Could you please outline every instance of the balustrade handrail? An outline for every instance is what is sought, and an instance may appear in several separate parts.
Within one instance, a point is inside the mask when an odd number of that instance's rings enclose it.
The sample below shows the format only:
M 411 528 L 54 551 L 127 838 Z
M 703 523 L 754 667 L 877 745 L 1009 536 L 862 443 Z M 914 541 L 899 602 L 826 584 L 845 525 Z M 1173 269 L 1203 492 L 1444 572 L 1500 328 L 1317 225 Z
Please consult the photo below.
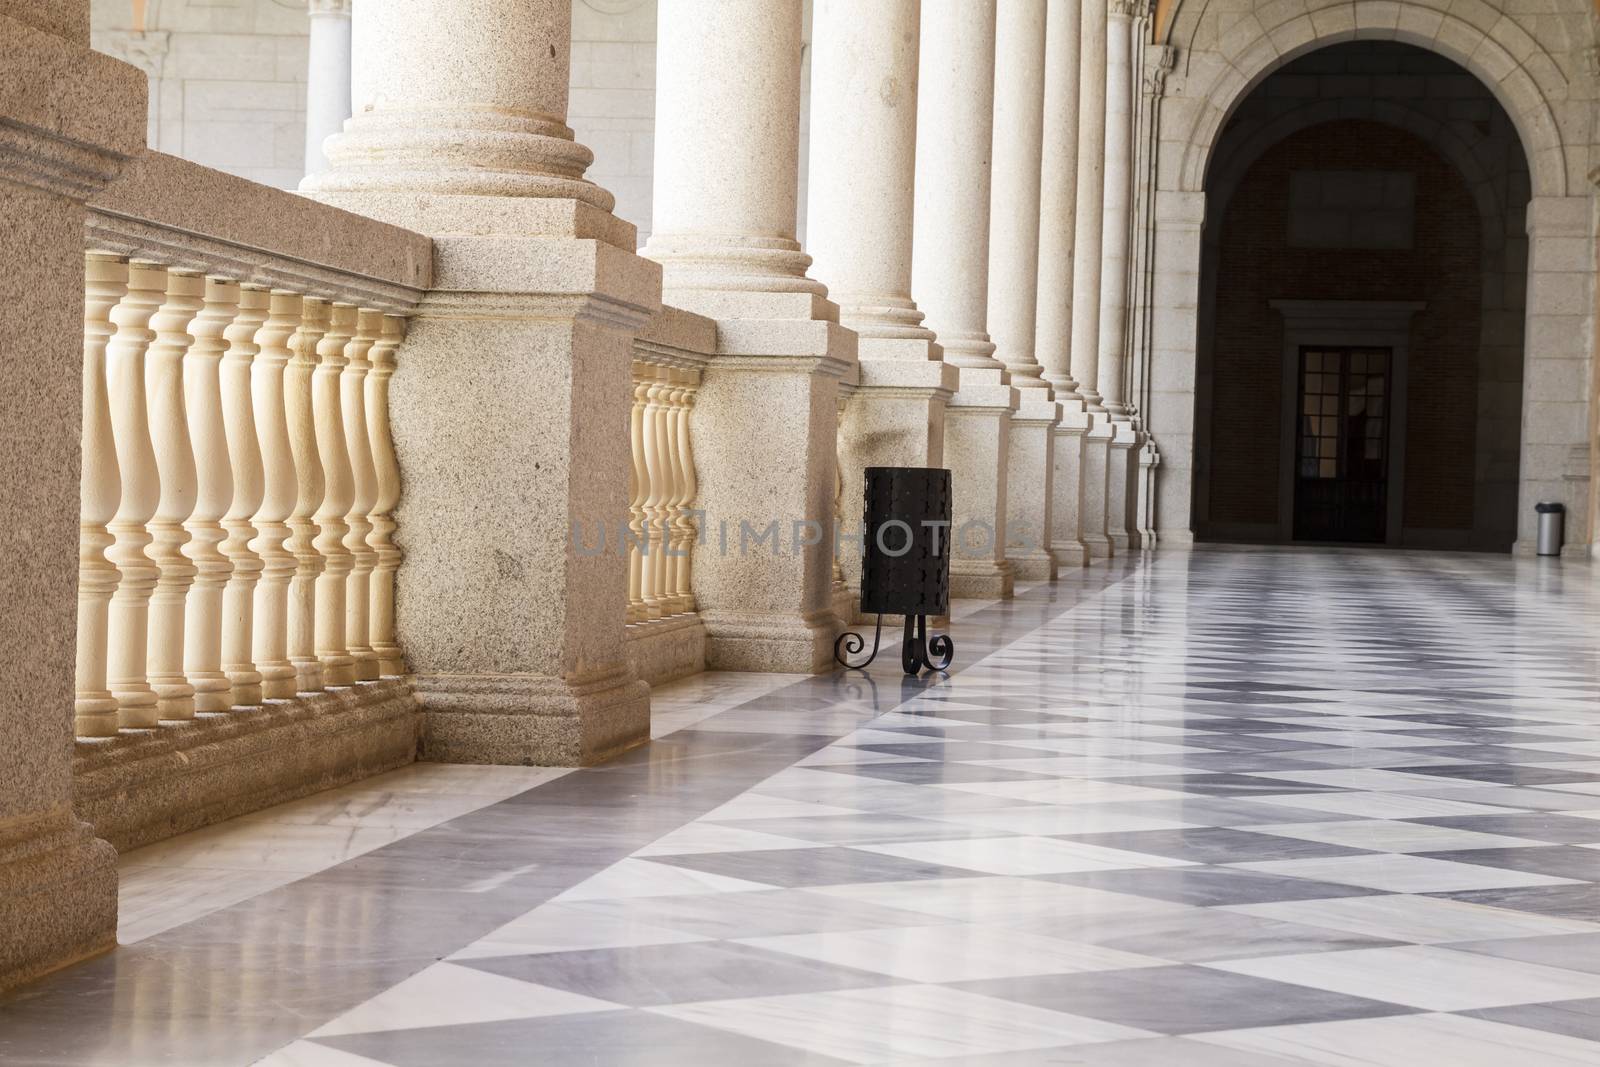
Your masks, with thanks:
M 173 269 L 225 276 L 243 285 L 292 291 L 302 295 L 402 314 L 414 307 L 431 284 L 433 242 L 429 237 L 153 150 L 128 165 L 118 178 L 89 200 L 85 229 L 86 249 L 157 262 Z

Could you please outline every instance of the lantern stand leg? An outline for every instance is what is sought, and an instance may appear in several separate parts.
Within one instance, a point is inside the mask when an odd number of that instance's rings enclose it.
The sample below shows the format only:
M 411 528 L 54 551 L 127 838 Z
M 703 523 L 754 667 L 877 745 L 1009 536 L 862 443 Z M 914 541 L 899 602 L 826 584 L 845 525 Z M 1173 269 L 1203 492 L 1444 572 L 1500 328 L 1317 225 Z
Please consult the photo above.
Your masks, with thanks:
M 882 613 L 877 618 L 872 651 L 865 660 L 858 663 L 850 663 L 847 656 L 859 654 L 865 646 L 864 638 L 858 633 L 850 631 L 843 632 L 836 640 L 834 648 L 834 657 L 836 662 L 849 669 L 862 670 L 871 664 L 877 655 L 881 641 Z
M 906 616 L 906 627 L 901 656 L 903 670 L 908 675 L 917 675 L 923 670 L 944 671 L 953 660 L 954 648 L 952 639 L 946 634 L 938 634 L 930 641 L 927 637 L 927 617 L 923 615 Z

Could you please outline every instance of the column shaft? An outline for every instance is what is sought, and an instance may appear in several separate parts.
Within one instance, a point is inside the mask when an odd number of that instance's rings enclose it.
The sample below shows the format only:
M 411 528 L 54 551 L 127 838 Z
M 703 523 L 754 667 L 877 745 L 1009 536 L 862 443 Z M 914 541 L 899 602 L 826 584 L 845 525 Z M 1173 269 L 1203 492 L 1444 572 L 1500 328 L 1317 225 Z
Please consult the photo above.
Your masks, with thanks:
M 996 17 L 995 0 L 924 0 L 920 41 L 913 291 L 943 345 L 946 359 L 960 368 L 959 388 L 946 413 L 946 464 L 952 471 L 957 536 L 953 541 L 951 589 L 953 596 L 1010 597 L 1014 573 L 1005 553 L 1010 420 L 1019 400 L 987 331 L 991 156 L 993 125 Z
M 1007 555 L 1018 577 L 1046 581 L 1056 576 L 1056 562 L 1049 548 L 1053 523 L 1054 430 L 1062 416 L 1035 356 L 1039 255 L 1047 0 L 999 0 L 997 12 L 991 225 L 989 256 L 988 326 L 998 352 L 1019 392 L 1020 406 L 1011 419 L 1007 477 Z
M 1071 368 L 1089 412 L 1105 411 L 1098 391 L 1104 213 L 1104 161 L 1107 85 L 1107 0 L 1082 0 L 1080 30 L 1079 133 L 1073 279 Z M 1081 539 L 1094 559 L 1108 557 L 1113 549 L 1106 532 L 1107 453 L 1114 434 L 1109 425 L 1097 418 L 1086 434 L 1082 469 Z
M 1133 481 L 1138 472 L 1136 450 L 1141 440 L 1124 404 L 1127 371 L 1129 271 L 1133 151 L 1132 20 L 1135 8 L 1133 0 L 1111 0 L 1108 20 L 1107 41 L 1104 212 L 1099 352 L 1097 384 L 1103 403 L 1116 425 L 1107 460 L 1106 533 L 1116 550 L 1126 550 L 1130 544 L 1128 511 L 1135 500 Z
M 807 229 L 814 276 L 828 286 L 844 324 L 858 333 L 859 385 L 844 408 L 840 437 L 842 527 L 853 532 L 861 523 L 862 473 L 866 466 L 942 466 L 945 408 L 958 383 L 958 370 L 948 364 L 911 295 L 920 0 L 883 0 L 866 6 L 855 0 L 817 0 L 813 15 L 810 128 L 814 139 L 828 148 L 810 153 Z M 847 587 L 859 587 L 859 553 L 847 551 L 841 561 Z
M 326 170 L 329 164 L 324 149 L 325 139 L 339 132 L 352 113 L 351 82 L 351 0 L 310 0 L 307 81 L 305 173 L 311 175 Z

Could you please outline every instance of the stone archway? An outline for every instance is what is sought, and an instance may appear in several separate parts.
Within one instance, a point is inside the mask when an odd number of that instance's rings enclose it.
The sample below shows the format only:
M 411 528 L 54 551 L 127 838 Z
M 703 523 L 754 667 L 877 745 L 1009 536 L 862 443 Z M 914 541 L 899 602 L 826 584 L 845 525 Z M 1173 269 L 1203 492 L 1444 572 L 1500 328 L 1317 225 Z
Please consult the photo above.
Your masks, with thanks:
M 1517 551 L 1531 550 L 1531 506 L 1536 499 L 1559 499 L 1569 506 L 1569 547 L 1585 555 L 1592 536 L 1589 451 L 1595 294 L 1592 191 L 1586 177 L 1595 124 L 1593 81 L 1584 49 L 1592 43 L 1592 16 L 1584 0 L 1558 0 L 1559 12 L 1534 23 L 1509 18 L 1496 6 L 1360 0 L 1355 4 L 1308 0 L 1226 12 L 1215 0 L 1185 0 L 1168 21 L 1157 54 L 1170 66 L 1147 147 L 1158 185 L 1150 211 L 1154 250 L 1145 286 L 1152 324 L 1140 358 L 1149 361 L 1143 414 L 1162 451 L 1153 522 L 1162 545 L 1192 542 L 1195 361 L 1198 338 L 1202 233 L 1206 218 L 1207 170 L 1228 117 L 1255 86 L 1287 62 L 1327 45 L 1363 39 L 1395 40 L 1446 56 L 1477 77 L 1494 95 L 1513 122 L 1529 163 L 1532 196 L 1527 213 L 1529 253 L 1525 332 L 1528 349 L 1522 419 Z

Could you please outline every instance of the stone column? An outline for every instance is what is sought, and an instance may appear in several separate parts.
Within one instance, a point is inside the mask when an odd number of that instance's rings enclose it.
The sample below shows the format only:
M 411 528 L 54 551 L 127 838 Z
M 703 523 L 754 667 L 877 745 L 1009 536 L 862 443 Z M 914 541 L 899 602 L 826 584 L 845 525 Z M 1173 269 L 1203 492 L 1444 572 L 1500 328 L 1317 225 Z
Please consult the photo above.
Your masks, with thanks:
M 920 40 L 913 290 L 943 346 L 946 360 L 960 369 L 959 387 L 947 410 L 946 465 L 952 469 L 955 533 L 951 580 L 952 596 L 1004 599 L 1013 593 L 1013 569 L 1005 554 L 1010 423 L 1020 400 L 987 332 L 990 177 L 996 21 L 995 0 L 923 0 Z
M 597 762 L 648 738 L 648 691 L 624 656 L 626 577 L 616 533 L 627 516 L 632 336 L 659 306 L 659 268 L 634 254 L 635 230 L 611 214 L 612 196 L 582 177 L 593 156 L 566 127 L 571 7 L 569 0 L 412 0 L 358 5 L 354 27 L 354 118 L 327 144 L 331 168 L 301 186 L 318 199 L 434 236 L 435 286 L 417 308 L 398 356 L 390 404 L 403 496 L 395 516 L 408 555 L 397 575 L 397 625 L 424 707 L 423 758 L 453 762 L 574 765 Z M 601 527 L 609 534 L 604 551 L 592 551 Z
M 1058 565 L 1050 548 L 1053 524 L 1054 435 L 1063 416 L 1035 354 L 1039 253 L 1047 0 L 998 0 L 994 89 L 991 218 L 988 285 L 989 331 L 1019 396 L 1020 406 L 1011 418 L 1007 484 L 1007 556 L 1017 577 L 1029 580 L 1054 580 Z
M 1071 371 L 1089 412 L 1106 413 L 1098 390 L 1104 212 L 1104 163 L 1107 87 L 1107 0 L 1082 0 L 1080 27 L 1079 134 L 1077 164 L 1077 194 L 1073 275 Z M 1108 420 L 1096 418 L 1086 434 L 1082 467 L 1081 539 L 1093 559 L 1111 556 L 1112 543 L 1107 535 L 1106 503 L 1108 452 L 1114 435 Z
M 947 362 L 911 296 L 919 16 L 920 0 L 817 0 L 813 13 L 810 129 L 827 150 L 810 153 L 806 242 L 814 259 L 811 273 L 829 287 L 843 324 L 858 334 L 859 385 L 846 406 L 841 429 L 842 507 L 839 523 L 849 533 L 861 524 L 862 472 L 866 466 L 943 466 L 946 404 L 958 385 L 958 370 Z M 848 550 L 840 558 L 848 587 L 859 589 L 859 554 Z
M 307 81 L 305 174 L 312 175 L 325 171 L 330 163 L 323 149 L 327 138 L 340 132 L 352 112 L 351 78 L 352 52 L 351 0 L 309 0 L 308 8 L 310 28 Z
M 813 671 L 829 668 L 837 625 L 831 601 L 837 419 L 837 396 L 840 377 L 856 375 L 856 337 L 842 326 L 822 284 L 805 276 L 810 260 L 796 240 L 801 69 L 801 0 L 662 0 L 659 4 L 653 231 L 645 254 L 663 264 L 664 300 L 717 321 L 717 350 L 705 368 L 691 434 L 705 533 L 693 559 L 694 592 L 707 633 L 707 667 L 736 670 Z
M 1129 261 L 1131 221 L 1133 142 L 1132 25 L 1136 7 L 1135 0 L 1110 0 L 1107 30 L 1107 58 L 1105 120 L 1104 223 L 1102 255 L 1098 390 L 1115 426 L 1107 457 L 1106 531 L 1115 551 L 1126 551 L 1130 545 L 1129 509 L 1135 501 L 1133 484 L 1138 472 L 1137 450 L 1143 440 L 1125 402 L 1128 345 Z
M 0 155 L 0 244 L 13 276 L 0 312 L 0 392 L 6 399 L 6 416 L 0 423 L 0 551 L 8 561 L 5 610 L 0 619 L 0 864 L 0 989 L 115 946 L 117 891 L 116 852 L 73 815 L 72 794 L 75 643 L 79 556 L 81 391 L 84 363 L 85 263 L 83 233 L 86 198 L 110 182 L 145 143 L 146 77 L 139 70 L 90 49 L 88 0 L 40 4 L 27 0 L 0 0 L 0 32 L 7 58 L 0 65 L 0 117 L 8 149 Z
M 1083 455 L 1086 435 L 1094 422 L 1071 370 L 1079 117 L 1079 41 L 1082 0 L 1047 0 L 1044 97 L 1035 353 L 1064 414 L 1054 430 L 1053 510 L 1050 550 L 1059 568 L 1079 567 L 1089 562 L 1088 550 L 1082 540 Z

